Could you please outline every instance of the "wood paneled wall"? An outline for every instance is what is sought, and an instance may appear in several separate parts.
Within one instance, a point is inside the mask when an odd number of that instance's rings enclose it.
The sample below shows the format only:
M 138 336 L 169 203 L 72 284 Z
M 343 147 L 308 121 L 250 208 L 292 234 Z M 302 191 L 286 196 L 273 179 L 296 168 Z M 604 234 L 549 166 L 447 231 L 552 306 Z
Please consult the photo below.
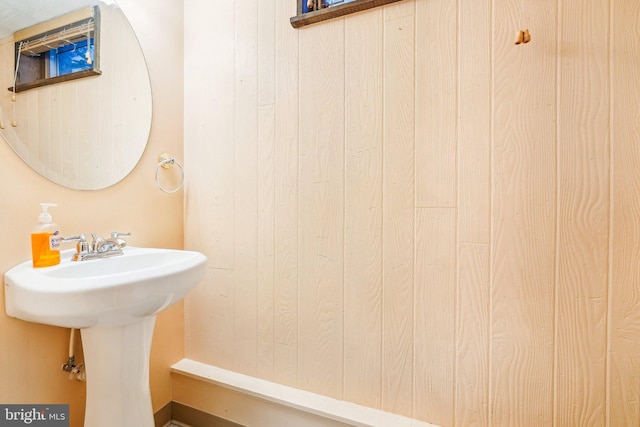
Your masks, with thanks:
M 186 243 L 210 256 L 208 278 L 186 301 L 186 355 L 192 359 L 446 426 L 555 426 L 638 425 L 640 421 L 640 161 L 638 107 L 640 100 L 640 1 L 514 0 L 410 0 L 298 30 L 291 29 L 288 18 L 295 14 L 295 1 L 251 0 L 220 2 L 186 0 Z M 529 28 L 533 42 L 514 46 L 516 31 Z M 209 41 L 206 52 L 192 40 Z

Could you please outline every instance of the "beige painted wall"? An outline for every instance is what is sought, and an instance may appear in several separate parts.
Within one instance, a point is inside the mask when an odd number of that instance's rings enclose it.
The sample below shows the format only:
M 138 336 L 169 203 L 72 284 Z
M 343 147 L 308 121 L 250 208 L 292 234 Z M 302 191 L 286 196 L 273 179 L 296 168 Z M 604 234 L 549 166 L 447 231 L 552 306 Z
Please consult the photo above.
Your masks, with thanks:
M 186 245 L 211 257 L 207 280 L 186 300 L 186 356 L 206 363 L 447 426 L 458 425 L 637 425 L 640 421 L 640 313 L 639 284 L 640 180 L 637 108 L 640 98 L 640 62 L 639 1 L 411 0 L 295 31 L 287 21 L 295 12 L 295 1 L 265 0 L 225 1 L 185 0 L 185 52 L 185 160 L 191 172 L 186 200 Z M 534 41 L 521 47 L 513 44 L 518 29 L 529 28 Z
M 154 177 L 158 154 L 167 151 L 178 158 L 182 157 L 183 122 L 182 71 L 182 1 L 158 2 L 150 0 L 118 0 L 138 35 L 150 69 L 153 97 L 153 122 L 149 144 L 140 162 L 132 173 L 120 183 L 105 190 L 90 192 L 68 190 L 43 179 L 23 163 L 4 142 L 0 143 L 0 194 L 4 203 L 0 213 L 0 221 L 3 237 L 0 243 L 0 271 L 6 271 L 12 266 L 30 257 L 30 230 L 38 215 L 38 203 L 42 201 L 56 202 L 60 206 L 52 211 L 54 219 L 60 224 L 62 233 L 67 235 L 91 231 L 104 235 L 115 230 L 131 230 L 132 236 L 129 240 L 131 245 L 181 248 L 183 244 L 183 200 L 181 192 L 169 196 L 155 187 Z M 36 325 L 7 317 L 4 312 L 4 293 L 0 293 L 0 389 L 0 403 L 71 403 L 72 427 L 82 426 L 84 407 L 84 384 L 70 381 L 60 370 L 61 364 L 66 361 L 69 335 L 66 329 Z M 171 400 L 169 365 L 182 357 L 183 306 L 178 305 L 159 316 L 152 350 L 151 381 L 154 408 L 158 409 Z M 167 51 L 174 59 L 168 61 Z

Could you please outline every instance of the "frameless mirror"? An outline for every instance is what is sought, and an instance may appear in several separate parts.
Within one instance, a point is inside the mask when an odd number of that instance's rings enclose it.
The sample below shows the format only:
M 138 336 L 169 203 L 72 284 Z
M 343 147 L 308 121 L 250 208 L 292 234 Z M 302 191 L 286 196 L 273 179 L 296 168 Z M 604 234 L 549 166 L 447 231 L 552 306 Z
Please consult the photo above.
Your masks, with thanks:
M 147 68 L 141 48 L 133 30 L 122 11 L 113 0 L 0 0 L 0 133 L 9 145 L 31 168 L 52 181 L 66 187 L 81 190 L 97 190 L 116 184 L 131 172 L 142 156 L 148 139 L 152 116 L 151 87 Z M 51 21 L 58 17 L 89 6 L 98 6 L 100 10 L 100 73 L 83 78 L 19 91 L 12 90 L 17 80 L 15 70 L 16 58 L 15 31 Z

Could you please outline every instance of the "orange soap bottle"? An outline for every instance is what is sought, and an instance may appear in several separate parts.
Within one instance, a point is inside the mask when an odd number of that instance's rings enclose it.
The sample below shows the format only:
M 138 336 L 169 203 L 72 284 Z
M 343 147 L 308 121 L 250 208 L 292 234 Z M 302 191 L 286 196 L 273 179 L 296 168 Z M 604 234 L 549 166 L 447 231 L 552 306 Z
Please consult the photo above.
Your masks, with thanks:
M 48 212 L 48 208 L 58 205 L 49 203 L 41 203 L 42 211 L 39 217 L 39 222 L 33 229 L 31 236 L 32 251 L 33 267 L 39 268 L 53 266 L 60 263 L 60 238 L 58 224 L 54 223 L 51 216 Z

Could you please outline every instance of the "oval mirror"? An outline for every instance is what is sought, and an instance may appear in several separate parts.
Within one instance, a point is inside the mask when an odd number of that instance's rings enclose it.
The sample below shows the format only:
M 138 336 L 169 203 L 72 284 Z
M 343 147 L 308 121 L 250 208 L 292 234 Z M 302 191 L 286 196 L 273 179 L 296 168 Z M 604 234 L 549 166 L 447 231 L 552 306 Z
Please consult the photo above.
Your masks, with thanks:
M 147 67 L 135 33 L 121 10 L 113 0 L 92 1 L 84 0 L 1 0 L 0 5 L 0 134 L 14 151 L 33 169 L 50 180 L 65 187 L 81 190 L 98 190 L 114 185 L 130 173 L 141 158 L 149 136 L 152 115 L 151 88 Z M 99 73 L 78 79 L 65 81 L 15 92 L 16 77 L 15 66 L 18 49 L 14 37 L 15 32 L 53 19 L 89 6 L 98 6 L 100 19 L 96 36 L 99 40 Z

